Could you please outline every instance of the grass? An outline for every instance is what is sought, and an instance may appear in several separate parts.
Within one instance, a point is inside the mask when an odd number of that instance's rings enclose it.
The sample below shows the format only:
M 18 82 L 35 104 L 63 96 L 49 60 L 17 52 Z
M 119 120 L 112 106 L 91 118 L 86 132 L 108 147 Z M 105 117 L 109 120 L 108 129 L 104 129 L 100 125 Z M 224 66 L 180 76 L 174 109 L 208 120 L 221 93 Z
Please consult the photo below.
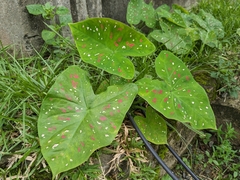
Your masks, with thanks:
M 7 180 L 14 179 L 51 179 L 51 172 L 40 151 L 37 130 L 37 122 L 41 103 L 58 74 L 70 65 L 75 64 L 80 66 L 90 72 L 90 80 L 92 81 L 94 89 L 104 80 L 109 76 L 106 73 L 89 65 L 82 63 L 75 47 L 68 43 L 53 50 L 44 46 L 41 51 L 36 51 L 36 55 L 30 57 L 19 54 L 9 53 L 10 47 L 0 46 L 0 135 L 0 177 Z M 197 12 L 199 8 L 211 13 L 224 24 L 226 34 L 224 39 L 222 39 L 222 49 L 217 49 L 205 48 L 201 57 L 198 55 L 198 49 L 187 57 L 183 57 L 193 71 L 198 70 L 202 70 L 206 71 L 222 83 L 221 88 L 217 90 L 221 93 L 226 92 L 231 95 L 238 91 L 239 86 L 235 78 L 237 75 L 240 65 L 239 49 L 240 39 L 236 32 L 240 25 L 240 7 L 237 0 L 228 1 L 222 0 L 202 0 L 199 5 L 192 10 Z M 125 165 L 128 165 L 130 170 L 129 175 L 131 179 L 150 179 L 153 177 L 158 178 L 159 168 L 153 169 L 152 162 L 148 162 L 148 153 L 134 131 L 126 124 L 124 124 L 114 142 L 108 147 L 96 151 L 86 163 L 74 169 L 61 174 L 57 179 L 102 179 L 106 178 L 105 171 L 96 165 L 102 163 L 101 157 L 102 153 L 114 156 L 109 161 L 113 171 L 118 173 L 119 178 L 124 176 L 126 172 L 122 170 Z M 144 58 L 134 59 L 138 70 L 137 79 L 146 75 L 151 75 L 151 69 L 153 69 L 153 64 L 150 57 Z M 219 155 L 219 151 L 224 149 L 220 143 L 209 153 L 208 160 Z M 201 152 L 198 152 L 198 159 L 201 164 Z M 227 164 L 219 164 L 223 171 Z M 223 144 L 230 148 L 232 144 Z M 215 132 L 218 138 L 222 136 Z M 237 168 L 232 162 L 227 162 Z M 219 141 L 226 143 L 226 140 Z M 215 162 L 208 162 L 207 165 Z M 117 178 L 112 175 L 112 179 Z M 221 163 L 219 159 L 216 162 Z

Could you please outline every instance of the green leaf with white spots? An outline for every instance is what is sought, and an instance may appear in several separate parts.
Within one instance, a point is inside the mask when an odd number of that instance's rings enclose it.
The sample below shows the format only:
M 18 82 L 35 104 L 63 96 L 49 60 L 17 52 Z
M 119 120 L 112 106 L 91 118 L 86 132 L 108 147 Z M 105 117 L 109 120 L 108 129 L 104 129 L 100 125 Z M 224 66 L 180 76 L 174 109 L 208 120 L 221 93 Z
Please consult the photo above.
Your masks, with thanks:
M 133 63 L 126 57 L 131 56 L 145 56 L 155 51 L 155 46 L 142 34 L 138 32 L 126 25 L 118 21 L 112 19 L 106 18 L 91 18 L 86 20 L 76 23 L 69 24 L 74 39 L 82 60 L 106 71 L 112 74 L 114 74 L 127 79 L 133 79 L 135 70 Z
M 128 3 L 127 14 L 127 21 L 129 24 L 133 24 L 137 25 L 138 24 L 142 21 L 144 21 L 146 25 L 147 26 L 151 28 L 155 27 L 157 19 L 156 17 L 156 13 L 154 7 L 153 9 L 152 3 L 148 4 L 145 3 L 144 0 L 130 0 L 129 5 Z
M 184 54 L 189 53 L 189 52 L 192 48 L 193 47 L 191 37 L 187 35 L 186 31 L 182 28 L 180 28 L 172 30 L 169 27 L 169 30 L 164 32 L 165 31 L 158 30 L 154 30 L 154 31 L 150 33 L 150 36 L 157 41 L 163 43 L 166 47 L 168 49 L 178 54 Z
M 167 126 L 165 120 L 150 106 L 148 106 L 146 110 L 146 118 L 145 118 L 141 116 L 135 116 L 134 119 L 136 123 L 147 140 L 155 144 L 167 144 Z
M 183 62 L 180 59 L 170 52 L 166 51 L 162 51 L 157 58 L 155 62 L 155 66 L 157 74 L 163 81 L 157 80 L 152 80 L 147 78 L 143 78 L 135 83 L 138 85 L 139 91 L 139 95 L 143 98 L 154 108 L 168 118 L 177 120 L 181 122 L 189 122 L 194 129 L 205 129 L 209 128 L 216 129 L 215 117 L 209 102 L 209 100 L 205 91 L 194 79 L 190 72 Z
M 109 86 L 105 92 L 95 95 L 85 72 L 77 66 L 71 66 L 59 75 L 56 81 L 47 94 L 42 103 L 40 114 L 38 121 L 38 130 L 42 154 L 48 163 L 52 171 L 54 177 L 61 172 L 74 168 L 86 161 L 89 157 L 96 149 L 109 145 L 114 139 L 121 125 L 126 113 L 130 107 L 138 91 L 137 85 L 131 83 L 119 86 Z

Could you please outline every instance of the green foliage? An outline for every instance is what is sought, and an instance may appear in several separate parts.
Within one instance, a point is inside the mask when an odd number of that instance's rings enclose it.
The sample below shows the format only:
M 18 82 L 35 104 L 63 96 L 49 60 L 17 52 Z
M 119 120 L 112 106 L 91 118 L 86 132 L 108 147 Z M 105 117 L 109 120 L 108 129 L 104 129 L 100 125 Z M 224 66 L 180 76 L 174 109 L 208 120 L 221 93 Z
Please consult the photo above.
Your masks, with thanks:
M 150 106 L 149 105 L 146 109 L 146 118 L 145 118 L 141 116 L 135 116 L 134 120 L 135 120 L 136 123 L 141 130 L 147 140 L 155 144 L 167 144 L 167 138 L 166 134 L 167 130 L 167 126 L 165 120 Z
M 221 169 L 221 172 L 216 179 L 228 178 L 233 179 L 238 179 L 240 175 L 239 173 L 240 167 L 239 163 L 236 163 L 234 159 L 238 159 L 238 154 L 240 151 L 238 150 L 234 150 L 232 144 L 231 146 L 231 141 L 236 138 L 236 133 L 234 129 L 231 124 L 227 124 L 227 127 L 226 131 L 222 131 L 222 126 L 219 127 L 217 131 L 211 131 L 216 133 L 217 135 L 218 144 L 212 146 L 212 151 L 207 151 L 205 152 L 208 159 L 207 163 L 203 164 L 205 168 L 208 164 L 219 167 L 226 167 Z
M 214 18 L 211 14 L 204 11 L 205 10 L 200 10 L 198 14 L 190 13 L 185 9 L 177 5 L 173 6 L 171 11 L 170 6 L 164 5 L 159 7 L 154 11 L 152 5 L 148 5 L 142 0 L 132 0 L 129 4 L 127 13 L 127 17 L 128 23 L 136 25 L 142 20 L 148 27 L 152 28 L 152 32 L 148 35 L 157 41 L 164 44 L 166 48 L 178 54 L 186 54 L 193 50 L 194 46 L 199 39 L 202 43 L 202 49 L 206 45 L 215 48 L 220 48 L 219 42 L 224 36 L 224 30 L 221 22 Z M 148 10 L 149 18 L 141 17 L 142 11 L 144 9 Z
M 152 5 L 153 4 L 146 4 L 144 1 L 140 0 L 133 0 L 129 2 L 127 10 L 127 20 L 129 24 L 138 24 L 142 21 L 146 22 L 146 25 L 151 28 L 155 27 L 156 23 L 156 20 L 155 11 Z M 139 13 L 140 12 L 142 13 Z
M 214 66 L 214 71 L 211 72 L 211 77 L 218 79 L 220 84 L 221 84 L 221 88 L 218 91 L 221 93 L 229 93 L 230 96 L 234 98 L 236 98 L 238 97 L 238 93 L 240 89 L 240 87 L 236 75 L 240 67 L 240 59 L 239 59 L 236 57 L 232 56 L 233 60 L 232 58 L 233 62 L 228 59 L 223 57 L 224 56 L 219 56 L 219 60 L 211 63 L 213 64 L 210 65 Z M 217 70 L 216 68 L 217 66 Z
M 75 23 L 70 25 L 74 39 L 81 57 L 84 61 L 110 73 L 109 80 L 104 80 L 97 89 L 95 95 L 89 82 L 85 71 L 76 66 L 70 66 L 68 69 L 61 73 L 43 101 L 38 122 L 38 129 L 42 153 L 50 166 L 54 176 L 62 172 L 73 168 L 85 162 L 93 152 L 97 149 L 108 145 L 112 142 L 118 131 L 126 113 L 129 109 L 137 93 L 147 101 L 156 110 L 152 110 L 147 109 L 147 118 L 154 117 L 152 124 L 140 119 L 137 120 L 140 128 L 150 141 L 158 144 L 166 143 L 167 136 L 166 125 L 160 117 L 153 111 L 157 110 L 168 118 L 184 122 L 190 122 L 193 128 L 198 129 L 211 128 L 215 129 L 215 119 L 205 92 L 194 80 L 187 68 L 178 58 L 168 51 L 161 52 L 156 61 L 156 74 L 165 81 L 152 80 L 145 78 L 138 80 L 135 84 L 123 79 L 133 79 L 135 72 L 135 68 L 128 56 L 145 56 L 151 53 L 155 50 L 155 46 L 142 34 L 117 21 L 107 18 L 91 18 L 81 22 Z M 147 125 L 154 129 L 154 133 L 150 134 Z M 163 138 L 155 136 L 160 129 Z M 202 112 L 202 117 L 197 117 L 198 111 Z M 154 125 L 161 123 L 162 127 Z M 195 106 L 196 110 L 189 107 Z M 146 93 L 146 89 L 151 90 Z
M 162 51 L 157 58 L 155 62 L 155 66 L 158 77 L 162 80 L 152 80 L 148 78 L 144 78 L 136 82 L 139 88 L 139 95 L 143 98 L 154 108 L 161 113 L 166 117 L 170 119 L 175 119 L 182 122 L 189 122 L 194 129 L 216 128 L 215 124 L 214 115 L 212 110 L 207 96 L 204 90 L 194 79 L 190 72 L 181 60 L 168 51 Z M 198 114 L 199 111 L 202 112 L 200 117 Z
M 86 161 L 89 157 L 96 149 L 109 145 L 113 140 L 117 134 L 126 113 L 133 101 L 137 93 L 137 86 L 134 84 L 127 84 L 123 86 L 109 86 L 107 90 L 95 96 L 85 72 L 77 66 L 70 66 L 68 69 L 61 73 L 54 84 L 49 91 L 46 97 L 42 103 L 40 115 L 38 121 L 38 130 L 42 152 L 44 156 L 51 168 L 54 176 L 61 172 L 71 169 Z
M 49 20 L 52 22 L 50 26 L 49 24 L 48 27 L 50 29 L 44 29 L 41 34 L 42 37 L 45 42 L 49 45 L 55 45 L 53 46 L 61 45 L 62 41 L 62 38 L 60 38 L 59 34 L 62 28 L 66 26 L 67 24 L 72 22 L 71 14 L 67 8 L 63 6 L 56 7 L 51 5 L 52 4 L 48 2 L 44 5 L 39 4 L 35 4 L 27 5 L 26 7 L 29 13 L 33 15 L 42 15 L 42 16 L 45 20 Z M 54 23 L 56 20 L 53 19 L 58 15 L 59 23 Z
M 123 77 L 127 79 L 132 79 L 134 76 L 134 66 L 132 62 L 126 56 L 143 56 L 147 55 L 151 53 L 155 50 L 155 46 L 142 34 L 135 31 L 131 28 L 121 22 L 117 22 L 111 19 L 92 18 L 78 23 L 70 24 L 70 27 L 77 46 L 79 52 L 83 61 L 87 62 L 110 73 Z

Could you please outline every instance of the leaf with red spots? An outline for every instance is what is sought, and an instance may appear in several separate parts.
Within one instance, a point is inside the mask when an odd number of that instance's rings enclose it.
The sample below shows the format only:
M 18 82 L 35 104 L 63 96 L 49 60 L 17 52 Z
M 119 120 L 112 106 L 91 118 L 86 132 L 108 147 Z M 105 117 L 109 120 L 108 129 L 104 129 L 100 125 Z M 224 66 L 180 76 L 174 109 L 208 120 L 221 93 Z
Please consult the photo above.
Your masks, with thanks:
M 166 117 L 170 119 L 174 119 L 182 122 L 186 122 L 190 123 L 193 128 L 198 129 L 205 129 L 209 128 L 216 129 L 216 125 L 215 118 L 214 114 L 210 105 L 208 97 L 204 89 L 196 82 L 188 69 L 182 61 L 170 52 L 166 51 L 162 51 L 155 61 L 155 66 L 157 74 L 162 80 L 153 80 L 146 78 L 136 81 L 139 88 L 139 95 L 143 98 L 154 108 L 161 113 Z
M 131 0 L 128 5 L 127 12 L 127 21 L 129 24 L 133 24 L 137 25 L 138 24 L 142 21 L 144 21 L 147 26 L 151 28 L 155 27 L 157 20 L 157 15 L 153 6 L 152 3 L 148 4 L 145 3 L 144 0 Z
M 167 144 L 167 126 L 165 120 L 150 106 L 148 106 L 146 110 L 146 118 L 145 118 L 141 116 L 135 116 L 134 119 L 136 123 L 140 129 L 142 133 L 143 133 L 147 140 L 155 144 Z
M 56 81 L 47 94 L 42 104 L 40 114 L 38 121 L 38 130 L 42 154 L 50 166 L 54 176 L 59 173 L 73 168 L 81 164 L 88 159 L 91 154 L 97 149 L 108 145 L 112 142 L 118 132 L 126 113 L 130 107 L 138 91 L 137 85 L 131 83 L 123 85 L 117 85 L 109 86 L 106 90 L 97 95 L 94 94 L 86 73 L 77 66 L 72 66 L 60 74 Z
M 155 46 L 142 34 L 136 31 L 130 27 L 118 21 L 112 19 L 106 18 L 91 18 L 77 23 L 73 23 L 69 25 L 71 30 L 78 50 L 83 61 L 91 64 L 108 72 L 122 77 L 128 79 L 133 79 L 135 71 L 133 63 L 126 57 L 131 56 L 144 56 L 149 54 L 155 51 Z

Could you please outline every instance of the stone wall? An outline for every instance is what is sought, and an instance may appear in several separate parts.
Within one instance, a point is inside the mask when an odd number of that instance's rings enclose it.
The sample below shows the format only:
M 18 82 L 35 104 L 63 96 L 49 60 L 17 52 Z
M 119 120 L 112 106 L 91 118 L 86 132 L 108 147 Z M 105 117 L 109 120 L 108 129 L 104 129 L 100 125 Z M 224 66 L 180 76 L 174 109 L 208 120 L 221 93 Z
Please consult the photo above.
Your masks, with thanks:
M 33 46 L 38 49 L 41 46 L 43 42 L 40 34 L 44 26 L 43 22 L 40 16 L 34 16 L 27 13 L 26 5 L 33 4 L 45 4 L 46 2 L 50 2 L 56 6 L 64 6 L 70 9 L 71 11 L 73 21 L 76 22 L 84 19 L 88 17 L 109 17 L 126 23 L 126 15 L 127 5 L 130 0 L 123 0 L 119 1 L 115 0 L 11 0 L 11 2 L 8 0 L 1 0 L 0 5 L 0 40 L 4 46 L 9 45 L 18 45 L 23 52 L 32 54 L 33 50 Z M 196 2 L 196 0 L 153 0 L 155 7 L 156 7 L 164 3 L 170 4 L 174 3 L 179 4 L 185 7 L 189 7 L 193 2 Z M 69 35 L 70 33 L 67 27 L 63 33 L 65 35 Z M 151 0 L 146 0 L 147 3 Z

